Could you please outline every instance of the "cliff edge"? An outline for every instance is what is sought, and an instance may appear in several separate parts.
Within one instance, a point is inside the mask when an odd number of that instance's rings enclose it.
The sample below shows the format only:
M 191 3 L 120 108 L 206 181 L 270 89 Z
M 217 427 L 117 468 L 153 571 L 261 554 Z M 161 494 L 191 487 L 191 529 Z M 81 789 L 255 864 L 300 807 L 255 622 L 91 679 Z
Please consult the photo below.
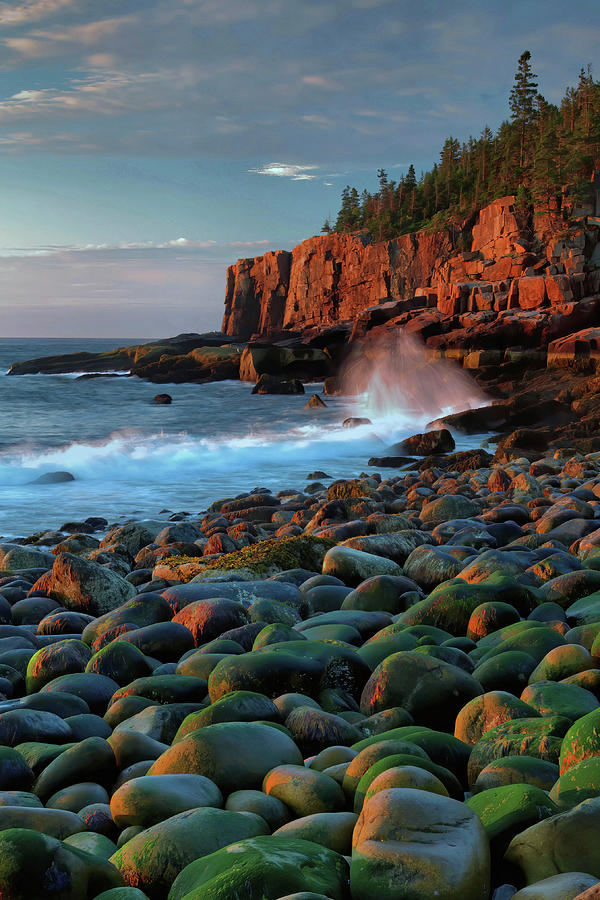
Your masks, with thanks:
M 290 251 L 276 251 L 251 259 L 242 259 L 228 269 L 223 332 L 240 340 L 277 339 L 291 333 L 346 324 L 367 326 L 406 313 L 412 320 L 427 309 L 429 320 L 450 321 L 465 314 L 475 315 L 483 325 L 511 310 L 569 312 L 564 308 L 600 292 L 600 246 L 600 220 L 591 217 L 570 225 L 556 212 L 519 213 L 513 195 L 494 200 L 459 228 L 417 232 L 379 243 L 362 234 L 335 234 L 309 238 Z M 592 324 L 585 315 L 583 325 Z M 456 321 L 452 330 L 463 325 Z

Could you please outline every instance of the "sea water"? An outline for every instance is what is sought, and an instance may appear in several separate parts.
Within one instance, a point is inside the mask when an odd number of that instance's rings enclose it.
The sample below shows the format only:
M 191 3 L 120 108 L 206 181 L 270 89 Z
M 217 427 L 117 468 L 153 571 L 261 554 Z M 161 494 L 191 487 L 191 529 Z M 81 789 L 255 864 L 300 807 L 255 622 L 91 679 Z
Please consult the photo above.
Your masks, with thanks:
M 397 391 L 391 404 L 381 407 L 381 366 L 377 366 L 377 388 L 370 397 L 368 387 L 355 397 L 324 397 L 326 408 L 305 410 L 307 398 L 323 389 L 319 384 L 305 385 L 305 395 L 252 395 L 252 384 L 230 381 L 201 384 L 152 384 L 133 377 L 105 377 L 79 380 L 76 375 L 6 376 L 10 364 L 35 357 L 83 351 L 100 352 L 135 341 L 112 340 L 0 339 L 0 536 L 7 539 L 59 527 L 66 521 L 101 515 L 112 523 L 134 518 L 154 518 L 165 511 L 199 513 L 215 500 L 259 487 L 304 489 L 308 474 L 317 469 L 334 478 L 351 477 L 366 469 L 369 457 L 383 455 L 391 443 L 423 429 L 429 420 L 452 409 L 480 405 L 481 399 L 467 389 L 448 406 L 442 399 L 420 405 Z M 58 484 L 31 484 L 41 474 L 67 470 L 76 480 Z M 369 416 L 374 424 L 352 428 L 342 427 L 348 416 Z M 456 436 L 458 450 L 479 445 L 484 436 Z M 153 404 L 154 395 L 167 391 L 173 398 L 172 405 Z

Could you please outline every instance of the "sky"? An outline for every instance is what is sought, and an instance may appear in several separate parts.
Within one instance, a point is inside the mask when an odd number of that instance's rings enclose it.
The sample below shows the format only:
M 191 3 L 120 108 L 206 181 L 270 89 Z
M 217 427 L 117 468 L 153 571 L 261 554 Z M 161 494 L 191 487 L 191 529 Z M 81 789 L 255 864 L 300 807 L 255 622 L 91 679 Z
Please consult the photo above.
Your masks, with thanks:
M 582 66 L 595 63 L 600 42 L 599 0 L 385 0 L 26 0 L 0 3 L 0 336 L 146 338 L 220 328 L 227 266 L 237 259 L 291 246 L 319 232 L 326 217 L 336 215 L 343 186 L 374 189 L 379 166 L 397 178 L 412 162 L 417 170 L 430 168 L 449 134 L 462 140 L 488 126 L 495 130 L 507 115 L 507 100 L 519 54 L 529 48 L 542 94 L 557 103 Z

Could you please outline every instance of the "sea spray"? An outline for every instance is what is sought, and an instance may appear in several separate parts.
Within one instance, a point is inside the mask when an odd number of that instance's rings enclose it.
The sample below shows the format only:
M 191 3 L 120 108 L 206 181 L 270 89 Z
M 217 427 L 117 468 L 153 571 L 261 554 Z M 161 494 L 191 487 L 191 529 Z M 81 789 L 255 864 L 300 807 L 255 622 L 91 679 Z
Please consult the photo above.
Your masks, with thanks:
M 335 478 L 352 477 L 366 467 L 368 458 L 380 455 L 388 444 L 422 430 L 423 419 L 411 419 L 406 401 L 401 404 L 403 415 L 393 410 L 389 417 L 390 427 L 342 428 L 345 417 L 364 415 L 365 397 L 325 396 L 326 407 L 316 412 L 304 409 L 307 395 L 251 395 L 251 385 L 235 381 L 168 385 L 174 403 L 164 407 L 152 403 L 158 387 L 136 378 L 104 378 L 80 380 L 63 376 L 0 377 L 0 415 L 3 425 L 0 447 L 0 533 L 6 537 L 33 533 L 41 527 L 59 527 L 63 522 L 100 514 L 112 522 L 125 517 L 156 517 L 163 508 L 199 512 L 219 497 L 231 496 L 254 487 L 305 489 L 307 473 L 319 469 Z M 69 471 L 76 480 L 65 484 L 31 484 L 38 476 L 54 471 Z M 20 353 L 24 359 L 56 351 L 56 347 L 29 341 Z M 14 347 L 0 341 L 0 371 L 16 358 Z M 476 446 L 484 436 L 456 435 L 458 449 Z M 322 392 L 322 385 L 310 384 L 310 391 Z
M 430 421 L 451 413 L 487 405 L 490 401 L 469 375 L 451 361 L 433 358 L 419 337 L 400 329 L 393 334 L 387 334 L 356 347 L 347 360 L 341 374 L 342 392 L 355 396 L 360 414 L 370 418 L 379 431 L 387 434 L 425 427 Z

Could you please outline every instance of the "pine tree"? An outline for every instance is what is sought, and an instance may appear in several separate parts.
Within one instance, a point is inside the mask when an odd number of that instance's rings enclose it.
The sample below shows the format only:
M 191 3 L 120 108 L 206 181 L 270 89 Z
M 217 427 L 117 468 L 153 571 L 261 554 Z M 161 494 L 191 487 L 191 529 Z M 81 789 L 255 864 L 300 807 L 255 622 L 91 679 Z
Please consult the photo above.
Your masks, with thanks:
M 538 96 L 538 88 L 537 77 L 533 72 L 530 64 L 531 54 L 527 49 L 521 55 L 518 62 L 518 67 L 514 77 L 514 83 L 509 100 L 509 105 L 513 121 L 518 126 L 520 141 L 520 156 L 519 167 L 523 168 L 525 160 L 526 141 L 528 129 L 535 120 L 536 114 L 536 100 Z
M 591 174 L 600 164 L 600 82 L 594 80 L 590 67 L 581 69 L 577 86 L 567 89 L 559 108 L 547 102 L 537 88 L 537 80 L 531 69 L 529 52 L 525 51 L 520 58 L 510 97 L 511 120 L 503 121 L 495 134 L 486 126 L 478 139 L 470 138 L 462 143 L 452 136 L 446 140 L 436 163 L 418 178 L 413 165 L 397 182 L 389 179 L 385 168 L 378 169 L 379 189 L 371 193 L 346 186 L 342 193 L 341 206 L 334 226 L 336 231 L 364 230 L 377 240 L 388 239 L 426 226 L 441 227 L 464 218 L 496 197 L 514 195 L 520 208 L 527 209 L 534 203 L 539 208 L 550 209 L 561 202 L 561 188 L 566 185 L 571 199 L 580 203 L 589 201 Z

